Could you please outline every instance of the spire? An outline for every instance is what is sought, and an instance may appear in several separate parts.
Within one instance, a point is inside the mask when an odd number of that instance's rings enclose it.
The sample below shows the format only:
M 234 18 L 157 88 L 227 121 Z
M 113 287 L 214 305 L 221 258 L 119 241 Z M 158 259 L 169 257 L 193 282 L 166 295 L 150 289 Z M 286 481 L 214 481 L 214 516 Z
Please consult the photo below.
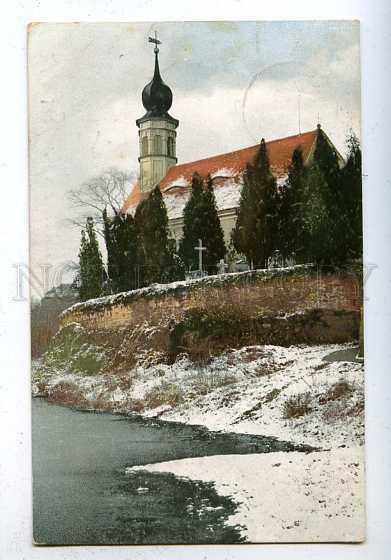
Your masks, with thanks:
M 157 32 L 155 29 L 154 33 L 154 37 L 150 37 L 149 36 L 148 41 L 155 44 L 154 50 L 155 56 L 155 64 L 154 75 L 153 79 L 160 80 L 161 82 L 161 79 L 159 67 L 158 56 L 159 50 L 158 45 L 161 44 L 161 41 L 157 39 Z
M 141 119 L 138 119 L 137 124 L 150 117 L 164 117 L 170 119 L 176 123 L 178 122 L 167 114 L 172 104 L 172 92 L 168 85 L 165 84 L 161 76 L 160 72 L 158 56 L 159 50 L 158 46 L 161 42 L 157 37 L 156 31 L 155 33 L 155 37 L 149 37 L 147 40 L 155 45 L 154 50 L 155 57 L 154 74 L 152 79 L 144 88 L 142 92 L 142 102 L 147 112 Z
M 154 49 L 155 57 L 155 64 L 153 80 L 158 81 L 162 81 L 162 79 L 160 73 L 158 57 L 159 50 L 157 47 Z

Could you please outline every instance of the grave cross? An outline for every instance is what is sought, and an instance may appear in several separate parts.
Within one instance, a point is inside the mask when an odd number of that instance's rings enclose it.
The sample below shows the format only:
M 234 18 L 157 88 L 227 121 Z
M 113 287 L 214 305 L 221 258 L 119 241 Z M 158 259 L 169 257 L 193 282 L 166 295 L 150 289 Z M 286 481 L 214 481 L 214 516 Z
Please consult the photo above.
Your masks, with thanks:
M 202 245 L 202 239 L 198 239 L 198 246 L 197 246 L 194 248 L 197 252 L 198 250 L 199 264 L 199 270 L 202 275 L 203 267 L 203 261 L 202 257 L 203 251 L 207 250 L 205 249 L 207 248 Z

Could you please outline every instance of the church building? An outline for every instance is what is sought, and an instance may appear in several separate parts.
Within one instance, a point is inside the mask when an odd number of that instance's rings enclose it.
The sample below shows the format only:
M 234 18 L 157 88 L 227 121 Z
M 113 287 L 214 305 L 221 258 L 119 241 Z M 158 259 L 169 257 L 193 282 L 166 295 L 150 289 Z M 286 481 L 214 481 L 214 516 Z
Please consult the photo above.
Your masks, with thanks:
M 167 210 L 172 237 L 178 242 L 182 238 L 183 220 L 183 211 L 189 196 L 192 176 L 196 172 L 205 179 L 209 174 L 213 181 L 214 189 L 218 211 L 226 243 L 230 241 L 231 232 L 235 226 L 244 172 L 248 163 L 253 161 L 259 149 L 259 144 L 199 160 L 177 165 L 176 150 L 177 129 L 180 122 L 167 113 L 171 107 L 173 98 L 171 89 L 164 82 L 160 74 L 158 57 L 160 41 L 150 37 L 149 41 L 154 43 L 155 65 L 153 78 L 144 88 L 142 94 L 142 102 L 147 113 L 136 121 L 139 130 L 139 154 L 140 172 L 139 179 L 128 196 L 123 208 L 125 212 L 134 212 L 140 200 L 159 184 Z M 301 148 L 305 165 L 310 163 L 320 134 L 332 146 L 343 165 L 343 159 L 333 145 L 328 137 L 318 124 L 314 130 L 266 142 L 267 151 L 271 168 L 278 184 L 282 184 L 286 179 L 293 152 L 297 148 Z

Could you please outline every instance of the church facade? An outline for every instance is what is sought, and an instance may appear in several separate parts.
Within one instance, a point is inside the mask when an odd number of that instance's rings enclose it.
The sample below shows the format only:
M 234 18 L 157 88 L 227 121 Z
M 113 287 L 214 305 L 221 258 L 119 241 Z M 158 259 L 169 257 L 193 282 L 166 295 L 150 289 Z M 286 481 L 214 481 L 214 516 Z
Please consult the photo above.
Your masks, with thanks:
M 145 115 L 136 121 L 139 131 L 139 153 L 140 173 L 138 182 L 134 185 L 125 202 L 123 211 L 133 213 L 141 200 L 159 184 L 167 210 L 171 235 L 178 243 L 182 236 L 183 226 L 183 211 L 189 197 L 192 177 L 195 171 L 204 178 L 210 175 L 213 182 L 218 211 L 226 243 L 230 241 L 232 231 L 236 222 L 244 171 L 248 163 L 252 163 L 259 149 L 259 144 L 230 152 L 183 164 L 177 164 L 176 151 L 177 128 L 180 122 L 168 113 L 172 103 L 172 91 L 161 78 L 158 57 L 158 40 L 150 39 L 155 45 L 155 66 L 153 79 L 144 87 L 142 94 L 142 102 L 146 111 Z M 283 184 L 286 179 L 293 152 L 297 148 L 301 148 L 305 165 L 310 163 L 321 134 L 338 154 L 342 166 L 343 159 L 319 124 L 314 130 L 266 142 L 271 169 L 279 185 Z

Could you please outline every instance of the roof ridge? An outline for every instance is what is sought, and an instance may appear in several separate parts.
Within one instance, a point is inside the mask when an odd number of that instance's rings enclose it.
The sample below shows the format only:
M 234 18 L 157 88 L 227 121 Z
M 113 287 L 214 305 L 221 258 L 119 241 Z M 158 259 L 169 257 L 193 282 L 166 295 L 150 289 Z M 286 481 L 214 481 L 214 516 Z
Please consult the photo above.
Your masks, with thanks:
M 259 143 L 247 147 L 220 153 L 205 158 L 201 158 L 197 160 L 193 160 L 179 164 L 172 167 L 177 170 L 190 164 L 195 164 L 206 161 L 221 157 L 228 154 L 232 154 L 245 151 L 259 146 Z M 295 137 L 300 137 L 311 134 L 316 133 L 316 129 L 288 136 L 281 137 L 273 140 L 266 141 L 266 147 L 270 144 L 282 141 L 291 139 Z

